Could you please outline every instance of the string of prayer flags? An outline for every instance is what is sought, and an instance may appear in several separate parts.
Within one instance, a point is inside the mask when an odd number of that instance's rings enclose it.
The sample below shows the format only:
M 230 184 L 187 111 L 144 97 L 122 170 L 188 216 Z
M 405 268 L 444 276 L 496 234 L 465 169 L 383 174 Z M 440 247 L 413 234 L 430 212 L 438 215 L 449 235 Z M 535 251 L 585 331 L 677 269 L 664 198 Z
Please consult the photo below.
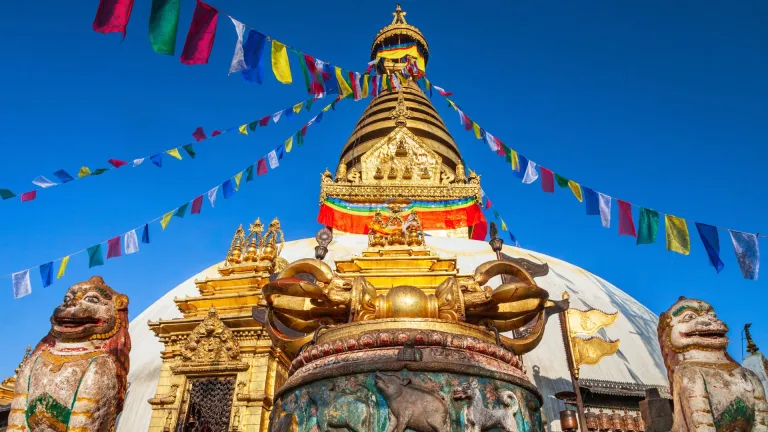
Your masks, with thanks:
M 197 0 L 192 22 L 185 43 L 181 57 L 181 62 L 186 65 L 207 64 L 210 56 L 216 33 L 218 17 L 218 10 L 205 3 L 200 0 Z
M 104 260 L 103 255 L 101 248 L 102 244 L 100 243 L 88 248 L 87 249 L 89 268 L 94 268 L 92 267 L 100 266 L 104 264 Z
M 292 79 L 289 61 L 285 45 L 273 39 L 272 42 L 271 55 L 273 72 L 278 81 L 284 84 L 292 84 Z
M 666 235 L 666 244 L 667 250 L 673 251 L 685 255 L 690 255 L 690 237 L 685 219 L 670 215 L 665 215 Z
M 720 247 L 718 229 L 714 226 L 696 222 L 696 226 L 698 233 L 707 253 L 710 262 L 716 270 L 717 273 L 720 273 L 724 267 L 724 264 L 720 257 Z
M 92 26 L 94 31 L 106 34 L 108 33 L 121 32 L 125 38 L 128 21 L 129 22 L 134 0 L 100 0 L 95 19 Z
M 731 230 L 729 230 L 737 261 L 745 279 L 757 280 L 760 262 L 760 256 L 758 240 L 756 234 L 747 233 Z
M 632 206 L 630 203 L 617 199 L 619 210 L 619 234 L 628 236 L 637 237 L 635 229 L 634 222 L 632 216 Z
M 124 236 L 124 245 L 126 254 L 131 254 L 139 252 L 138 237 L 137 239 L 136 229 L 127 232 Z
M 107 259 L 116 258 L 122 256 L 121 241 L 121 236 L 117 236 L 107 241 L 108 246 L 107 255 Z
M 180 7 L 180 0 L 152 0 L 151 11 L 149 22 L 149 35 L 151 44 L 154 51 L 159 54 L 174 55 L 177 35 Z
M 656 242 L 659 223 L 659 213 L 652 209 L 641 207 L 639 217 L 639 223 L 637 235 L 637 240 L 636 244 L 651 244 Z

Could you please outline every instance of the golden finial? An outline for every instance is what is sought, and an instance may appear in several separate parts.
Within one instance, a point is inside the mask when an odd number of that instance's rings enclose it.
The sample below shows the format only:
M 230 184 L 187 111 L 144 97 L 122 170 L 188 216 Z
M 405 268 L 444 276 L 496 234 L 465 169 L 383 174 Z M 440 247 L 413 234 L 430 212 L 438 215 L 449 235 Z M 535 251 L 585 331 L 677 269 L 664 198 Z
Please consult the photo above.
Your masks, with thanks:
M 405 102 L 402 87 L 399 91 L 397 105 L 390 113 L 391 118 L 395 119 L 395 125 L 399 127 L 405 127 L 407 124 L 407 120 L 411 115 Z
M 241 262 L 242 254 L 242 248 L 245 243 L 245 236 L 243 228 L 241 224 L 236 231 L 234 235 L 229 249 L 227 255 L 225 262 L 228 264 L 237 264 Z
M 15 375 L 19 375 L 18 374 L 24 362 L 25 361 L 30 357 L 31 349 L 31 345 L 28 345 L 26 349 L 25 354 L 23 358 L 15 370 Z
M 284 235 L 281 229 L 279 220 L 276 218 L 270 223 L 265 235 L 263 236 L 261 244 L 261 259 L 269 261 L 274 261 L 280 253 L 285 242 L 284 239 Z
M 756 354 L 759 350 L 758 346 L 755 344 L 752 338 L 749 330 L 752 324 L 751 323 L 747 323 L 744 327 L 745 336 L 747 341 L 747 345 L 746 350 L 751 354 Z
M 406 12 L 402 11 L 401 5 L 398 3 L 396 6 L 396 10 L 393 14 L 393 19 L 392 24 L 407 24 L 406 20 L 405 19 Z
M 249 236 L 251 236 L 255 234 L 261 237 L 261 233 L 263 232 L 264 228 L 263 224 L 261 223 L 260 218 L 258 218 L 250 225 L 249 230 L 250 232 Z

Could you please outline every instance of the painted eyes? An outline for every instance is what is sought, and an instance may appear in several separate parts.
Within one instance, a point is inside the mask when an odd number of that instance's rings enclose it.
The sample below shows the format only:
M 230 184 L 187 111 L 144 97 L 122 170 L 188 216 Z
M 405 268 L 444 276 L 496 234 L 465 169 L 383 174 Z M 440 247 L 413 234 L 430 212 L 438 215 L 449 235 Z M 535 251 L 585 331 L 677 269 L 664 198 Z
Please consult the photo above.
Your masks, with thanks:
M 98 304 L 100 301 L 98 297 L 94 296 L 87 296 L 86 298 L 85 296 L 85 301 L 86 301 L 93 304 Z
M 695 313 L 691 312 L 686 312 L 688 313 L 684 314 L 681 320 L 681 321 L 686 322 L 688 322 L 696 318 L 697 316 Z

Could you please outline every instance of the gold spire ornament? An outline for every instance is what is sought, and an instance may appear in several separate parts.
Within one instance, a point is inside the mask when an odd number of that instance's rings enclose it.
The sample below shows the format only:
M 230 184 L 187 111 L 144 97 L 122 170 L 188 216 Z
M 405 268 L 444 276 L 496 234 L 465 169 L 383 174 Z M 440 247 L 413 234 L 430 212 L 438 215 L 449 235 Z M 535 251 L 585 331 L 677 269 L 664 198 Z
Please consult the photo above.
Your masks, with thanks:
M 744 331 L 747 344 L 746 350 L 750 355 L 755 354 L 759 352 L 759 348 L 755 343 L 751 336 L 750 329 L 752 323 L 747 323 L 744 327 Z
M 398 127 L 406 127 L 408 118 L 410 118 L 411 114 L 405 102 L 404 95 L 402 87 L 398 93 L 398 98 L 396 107 L 390 112 L 390 116 L 395 120 L 395 125 Z

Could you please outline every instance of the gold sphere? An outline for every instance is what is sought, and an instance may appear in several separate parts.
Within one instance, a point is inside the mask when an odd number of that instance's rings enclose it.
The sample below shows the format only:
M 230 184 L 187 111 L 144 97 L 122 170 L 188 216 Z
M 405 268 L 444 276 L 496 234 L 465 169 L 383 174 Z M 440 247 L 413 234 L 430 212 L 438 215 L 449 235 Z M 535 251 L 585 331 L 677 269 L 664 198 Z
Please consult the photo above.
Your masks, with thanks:
M 432 299 L 421 290 L 413 286 L 397 286 L 389 291 L 386 295 L 378 297 L 376 314 L 378 318 L 437 318 L 437 309 L 436 304 L 436 299 Z

